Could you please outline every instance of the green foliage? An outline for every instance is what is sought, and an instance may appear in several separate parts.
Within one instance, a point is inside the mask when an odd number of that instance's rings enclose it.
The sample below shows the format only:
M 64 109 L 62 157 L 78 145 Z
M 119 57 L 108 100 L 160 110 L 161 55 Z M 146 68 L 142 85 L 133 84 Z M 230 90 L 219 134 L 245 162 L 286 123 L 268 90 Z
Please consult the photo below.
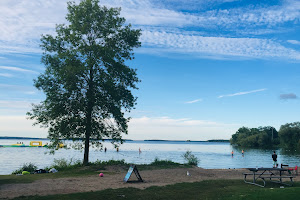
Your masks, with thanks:
M 194 155 L 193 155 L 191 151 L 187 151 L 182 155 L 185 160 L 186 160 L 189 165 L 193 165 L 197 166 L 199 161 L 199 159 Z
M 292 123 L 288 123 L 281 126 L 278 133 L 275 128 L 269 126 L 265 127 L 251 128 L 243 127 L 239 128 L 237 132 L 233 134 L 231 140 L 230 138 L 230 143 L 236 145 L 243 147 L 254 147 L 267 148 L 280 145 L 281 147 L 289 149 L 300 149 L 300 122 L 296 122 Z
M 154 161 L 151 163 L 150 164 L 150 165 L 155 166 L 159 166 L 166 165 L 164 166 L 169 165 L 178 165 L 178 163 L 173 162 L 170 160 L 160 160 L 157 156 Z
M 129 164 L 125 162 L 125 160 L 123 159 L 121 160 L 114 160 L 104 161 L 98 160 L 94 162 L 90 162 L 89 165 L 92 166 L 99 166 L 100 168 L 104 168 L 106 166 L 129 166 Z
M 49 169 L 54 168 L 60 171 L 63 170 L 67 170 L 73 168 L 79 167 L 82 166 L 82 162 L 79 160 L 73 161 L 73 159 L 68 160 L 64 158 L 60 158 L 62 159 L 54 159 L 54 163 L 49 167 L 46 168 Z
M 19 169 L 12 172 L 12 174 L 21 174 L 23 170 L 24 171 L 27 171 L 31 173 L 34 173 L 35 170 L 37 170 L 37 166 L 32 163 L 24 163 L 22 167 Z
M 41 46 L 44 51 L 42 62 L 46 68 L 45 72 L 38 77 L 34 82 L 35 87 L 45 93 L 46 99 L 39 104 L 33 105 L 32 111 L 27 113 L 29 119 L 36 120 L 35 124 L 48 128 L 48 137 L 51 141 L 49 148 L 56 149 L 57 145 L 64 139 L 82 140 L 83 145 L 78 147 L 85 147 L 83 164 L 88 165 L 89 146 L 93 145 L 102 148 L 101 139 L 112 138 L 113 142 L 122 143 L 122 134 L 127 134 L 129 118 L 123 116 L 134 107 L 136 100 L 130 89 L 137 89 L 136 85 L 139 81 L 135 70 L 126 65 L 125 61 L 134 59 L 133 49 L 141 46 L 139 39 L 142 31 L 132 29 L 130 24 L 126 25 L 124 18 L 120 17 L 120 8 L 109 8 L 100 6 L 98 0 L 83 0 L 77 5 L 73 2 L 68 2 L 68 13 L 66 18 L 69 23 L 57 25 L 55 35 L 43 35 L 41 41 Z
M 266 127 L 251 128 L 243 127 L 239 128 L 237 132 L 233 134 L 231 140 L 230 139 L 231 144 L 232 144 L 244 147 L 264 147 L 262 148 L 271 147 L 279 144 L 278 132 L 277 131 L 274 127 L 268 126 Z
M 164 169 L 181 168 L 189 168 L 192 166 L 187 164 L 182 164 L 178 163 L 168 160 L 160 160 L 157 156 L 154 161 L 152 163 L 148 164 L 141 164 L 137 165 L 139 170 L 147 170 Z
M 284 125 L 281 126 L 279 132 L 280 139 L 282 147 L 293 149 L 300 148 L 300 122 L 296 122 L 292 123 L 288 123 Z

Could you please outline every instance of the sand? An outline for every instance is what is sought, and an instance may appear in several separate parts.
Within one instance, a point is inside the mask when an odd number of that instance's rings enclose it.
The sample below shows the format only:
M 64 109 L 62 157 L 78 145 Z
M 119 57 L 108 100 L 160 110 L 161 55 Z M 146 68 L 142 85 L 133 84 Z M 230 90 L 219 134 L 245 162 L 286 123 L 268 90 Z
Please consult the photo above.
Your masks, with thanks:
M 62 194 L 96 191 L 112 188 L 113 189 L 131 187 L 143 189 L 152 186 L 161 186 L 185 182 L 196 182 L 204 180 L 221 179 L 237 179 L 243 181 L 243 173 L 249 171 L 245 169 L 205 169 L 196 167 L 187 169 L 185 168 L 150 170 L 139 171 L 142 178 L 143 178 L 144 182 L 134 183 L 124 183 L 123 180 L 127 171 L 121 168 L 111 167 L 106 170 L 100 171 L 104 173 L 104 177 L 100 177 L 95 175 L 92 176 L 76 177 L 38 180 L 32 183 L 16 184 L 5 184 L 0 187 L 0 198 L 12 198 L 20 196 L 38 195 L 45 196 L 43 195 Z M 137 180 L 134 173 L 133 173 L 130 180 Z M 114 172 L 113 174 L 109 174 L 106 172 Z M 186 175 L 189 170 L 190 176 Z

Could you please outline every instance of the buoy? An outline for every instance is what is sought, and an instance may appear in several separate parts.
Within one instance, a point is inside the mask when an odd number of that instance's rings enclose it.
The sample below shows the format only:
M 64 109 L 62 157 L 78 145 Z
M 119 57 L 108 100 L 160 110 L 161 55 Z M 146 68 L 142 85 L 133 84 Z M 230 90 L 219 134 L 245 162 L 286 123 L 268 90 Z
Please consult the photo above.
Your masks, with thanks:
M 102 177 L 103 177 L 103 173 L 100 173 L 99 176 Z

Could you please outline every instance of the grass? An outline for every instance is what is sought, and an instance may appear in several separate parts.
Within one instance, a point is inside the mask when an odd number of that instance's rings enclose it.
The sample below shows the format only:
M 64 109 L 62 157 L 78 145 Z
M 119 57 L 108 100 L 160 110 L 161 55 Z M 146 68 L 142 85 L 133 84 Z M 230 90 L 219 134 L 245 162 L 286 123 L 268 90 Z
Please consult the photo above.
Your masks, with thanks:
M 208 180 L 206 181 L 191 183 L 182 183 L 160 187 L 150 187 L 143 190 L 134 188 L 108 189 L 107 190 L 91 192 L 67 194 L 61 195 L 54 195 L 39 197 L 41 196 L 20 197 L 15 199 L 30 199 L 37 200 L 41 199 L 46 200 L 62 199 L 66 200 L 87 199 L 103 199 L 107 200 L 118 199 L 141 199 L 145 200 L 166 199 L 178 199 L 182 200 L 187 199 L 223 199 L 227 200 L 256 199 L 270 199 L 274 200 L 291 199 L 298 199 L 300 192 L 300 184 L 297 183 L 292 187 L 279 188 L 278 184 L 269 183 L 267 188 L 262 188 L 244 183 L 242 180 Z

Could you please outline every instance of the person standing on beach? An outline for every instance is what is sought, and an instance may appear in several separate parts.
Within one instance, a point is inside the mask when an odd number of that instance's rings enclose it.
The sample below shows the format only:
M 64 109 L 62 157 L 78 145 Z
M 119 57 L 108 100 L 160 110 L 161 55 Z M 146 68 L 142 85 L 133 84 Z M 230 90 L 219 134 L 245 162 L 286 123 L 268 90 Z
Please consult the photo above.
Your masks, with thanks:
M 233 158 L 234 153 L 233 149 L 231 153 L 231 154 Z
M 244 150 L 242 150 L 242 156 L 244 156 Z
M 275 151 L 274 152 L 272 155 L 273 163 L 273 168 L 278 167 L 277 159 L 277 155 Z

